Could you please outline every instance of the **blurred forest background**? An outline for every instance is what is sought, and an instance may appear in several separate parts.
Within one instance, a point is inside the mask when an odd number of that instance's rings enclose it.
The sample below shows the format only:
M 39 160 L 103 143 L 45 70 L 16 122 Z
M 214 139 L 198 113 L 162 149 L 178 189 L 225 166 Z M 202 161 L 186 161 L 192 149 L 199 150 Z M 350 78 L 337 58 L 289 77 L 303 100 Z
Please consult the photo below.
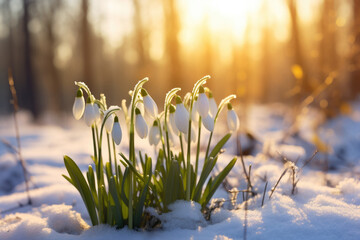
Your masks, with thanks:
M 184 92 L 190 90 L 195 81 L 208 74 L 213 76 L 207 85 L 212 89 L 217 100 L 231 93 L 237 93 L 241 102 L 281 102 L 297 104 L 316 91 L 321 91 L 321 96 L 316 103 L 317 107 L 337 109 L 343 102 L 356 98 L 360 89 L 360 0 L 190 0 L 0 0 L 0 114 L 6 114 L 12 111 L 10 91 L 8 85 L 8 68 L 12 70 L 21 108 L 30 110 L 36 119 L 44 113 L 71 113 L 71 108 L 76 92 L 74 81 L 85 81 L 94 94 L 106 93 L 109 105 L 120 105 L 121 99 L 128 98 L 128 92 L 138 80 L 148 76 L 151 82 L 145 86 L 158 103 L 163 100 L 167 91 L 174 87 L 181 87 Z

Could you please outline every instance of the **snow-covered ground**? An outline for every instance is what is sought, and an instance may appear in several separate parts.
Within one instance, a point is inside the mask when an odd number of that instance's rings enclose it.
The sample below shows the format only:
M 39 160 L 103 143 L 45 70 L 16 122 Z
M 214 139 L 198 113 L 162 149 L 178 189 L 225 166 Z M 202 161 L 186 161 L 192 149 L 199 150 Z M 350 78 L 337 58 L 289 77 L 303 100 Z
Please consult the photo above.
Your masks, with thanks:
M 251 107 L 247 116 L 248 131 L 256 138 L 251 155 L 245 157 L 245 165 L 252 165 L 251 178 L 254 189 L 258 194 L 248 201 L 247 222 L 247 239 L 350 239 L 360 240 L 360 103 L 354 104 L 350 115 L 343 115 L 320 123 L 321 115 L 315 111 L 310 111 L 299 120 L 299 134 L 283 139 L 284 135 L 290 128 L 285 116 L 290 110 L 280 105 Z M 158 216 L 162 222 L 162 226 L 152 231 L 132 231 L 125 228 L 120 231 L 105 225 L 90 227 L 90 220 L 79 193 L 61 175 L 66 173 L 62 158 L 64 154 L 70 155 L 84 172 L 91 161 L 90 156 L 92 152 L 91 133 L 84 123 L 70 120 L 57 124 L 33 125 L 29 122 L 26 114 L 19 114 L 22 151 L 31 178 L 30 182 L 32 205 L 16 208 L 19 204 L 28 202 L 21 169 L 13 152 L 1 142 L 0 147 L 0 211 L 7 211 L 0 216 L 0 240 L 11 239 L 17 240 L 30 239 L 192 239 L 243 239 L 244 234 L 245 204 L 241 193 L 233 197 L 236 201 L 231 202 L 229 194 L 221 187 L 215 194 L 215 198 L 224 200 L 222 207 L 215 209 L 211 214 L 210 221 L 206 221 L 200 212 L 200 206 L 195 203 L 180 201 L 173 204 L 169 213 Z M 282 156 L 297 162 L 296 170 L 299 181 L 293 195 L 290 171 L 284 175 L 270 200 L 269 194 L 284 170 L 289 164 L 282 163 Z M 247 188 L 240 160 L 239 159 L 226 182 L 228 188 L 242 190 Z M 16 146 L 14 125 L 11 117 L 1 117 L 0 122 L 0 138 Z M 234 135 L 227 145 L 227 149 L 220 159 L 217 168 L 222 168 L 236 153 L 236 139 Z M 316 147 L 320 148 L 327 144 L 326 151 L 321 152 L 308 164 L 302 169 L 302 165 L 311 157 Z M 154 150 L 144 140 L 137 144 L 144 150 L 154 155 Z M 267 192 L 262 206 L 262 193 L 268 180 Z M 122 139 L 121 147 L 126 153 L 127 139 Z M 249 139 L 240 138 L 244 146 L 249 145 Z M 223 128 L 217 125 L 217 133 L 222 132 Z

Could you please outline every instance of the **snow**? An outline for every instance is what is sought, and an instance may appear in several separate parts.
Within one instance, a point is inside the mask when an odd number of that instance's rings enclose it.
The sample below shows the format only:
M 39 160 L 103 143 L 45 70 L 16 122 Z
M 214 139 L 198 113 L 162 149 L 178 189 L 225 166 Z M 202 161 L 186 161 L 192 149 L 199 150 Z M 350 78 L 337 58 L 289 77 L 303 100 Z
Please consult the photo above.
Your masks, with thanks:
M 258 194 L 247 201 L 247 239 L 341 239 L 358 240 L 360 235 L 360 147 L 360 103 L 353 103 L 353 114 L 339 116 L 329 120 L 323 119 L 317 111 L 310 111 L 299 119 L 299 138 L 291 137 L 285 141 L 281 140 L 289 126 L 286 114 L 289 110 L 282 105 L 262 106 L 252 106 L 247 117 L 248 129 L 257 138 L 256 147 L 252 155 L 244 157 L 246 167 L 252 166 L 251 176 L 254 189 Z M 211 204 L 218 202 L 220 207 L 214 208 L 207 222 L 201 213 L 199 204 L 194 202 L 178 201 L 169 206 L 170 212 L 158 215 L 153 208 L 146 210 L 162 220 L 161 227 L 151 231 L 141 230 L 118 229 L 104 225 L 92 227 L 85 207 L 77 190 L 60 175 L 66 173 L 62 158 L 64 154 L 70 155 L 84 172 L 91 162 L 90 154 L 92 154 L 91 133 L 83 122 L 67 119 L 58 124 L 54 122 L 40 125 L 32 124 L 25 113 L 19 114 L 22 151 L 31 178 L 30 185 L 31 206 L 17 207 L 20 203 L 24 204 L 28 201 L 21 170 L 14 154 L 4 145 L 0 144 L 0 210 L 4 211 L 0 217 L 0 239 L 18 240 L 23 239 L 67 239 L 86 240 L 113 239 L 243 239 L 245 216 L 245 203 L 241 192 L 232 195 L 235 201 L 230 201 L 231 196 L 221 187 L 215 194 Z M 229 176 L 225 185 L 231 190 L 245 190 L 246 184 L 241 164 L 239 160 Z M 11 117 L 0 117 L 0 137 L 16 147 L 13 122 Z M 269 194 L 284 170 L 293 163 L 282 163 L 283 156 L 295 164 L 299 181 L 292 196 L 291 170 L 287 171 L 269 200 Z M 315 148 L 311 137 L 316 133 L 329 147 L 329 152 L 319 154 L 305 167 L 301 168 L 304 162 L 312 155 Z M 227 145 L 228 150 L 220 156 L 217 169 L 224 167 L 233 157 L 236 152 L 235 135 Z M 144 140 L 136 139 L 140 150 L 154 156 L 155 150 Z M 119 149 L 127 153 L 127 130 L 123 128 L 124 137 Z M 328 164 L 334 167 L 323 172 L 323 157 L 328 156 Z M 222 138 L 224 125 L 216 127 L 215 138 Z M 261 204 L 266 180 L 268 184 L 263 207 Z M 209 132 L 204 131 L 204 140 Z

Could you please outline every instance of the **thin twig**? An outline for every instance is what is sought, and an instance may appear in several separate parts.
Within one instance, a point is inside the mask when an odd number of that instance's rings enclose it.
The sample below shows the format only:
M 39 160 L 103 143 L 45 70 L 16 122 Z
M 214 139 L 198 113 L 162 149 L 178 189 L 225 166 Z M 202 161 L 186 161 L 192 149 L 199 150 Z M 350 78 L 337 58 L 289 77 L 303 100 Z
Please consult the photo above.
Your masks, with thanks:
M 18 101 L 15 88 L 11 70 L 9 68 L 8 73 L 8 75 L 9 87 L 13 98 L 12 103 L 14 107 L 14 115 L 13 113 L 15 127 L 17 144 L 18 145 L 17 150 L 19 161 L 21 165 L 23 172 L 25 183 L 26 191 L 28 200 L 27 204 L 31 205 L 32 203 L 29 191 L 29 186 L 27 173 L 25 161 L 22 156 L 21 149 L 20 135 L 19 132 L 17 117 L 17 113 L 19 108 Z
M 239 138 L 239 145 L 238 143 L 239 148 L 241 163 L 242 163 L 243 171 L 244 173 L 249 186 L 251 189 L 252 190 L 253 188 L 251 184 L 250 176 L 248 174 L 246 170 L 244 161 L 243 157 L 241 143 Z
M 268 183 L 268 181 L 266 181 L 266 182 L 263 194 L 261 207 L 263 207 L 264 203 L 265 196 Z
M 245 210 L 244 227 L 243 239 L 246 240 L 247 238 L 247 218 L 248 204 L 249 194 L 247 190 L 246 194 L 245 201 Z M 249 190 L 250 186 L 248 181 L 247 189 L 248 191 Z M 249 175 L 251 171 L 251 164 L 249 167 Z
M 272 188 L 269 198 L 270 199 L 276 188 L 283 177 L 287 171 L 289 169 L 286 168 L 281 175 L 274 187 Z

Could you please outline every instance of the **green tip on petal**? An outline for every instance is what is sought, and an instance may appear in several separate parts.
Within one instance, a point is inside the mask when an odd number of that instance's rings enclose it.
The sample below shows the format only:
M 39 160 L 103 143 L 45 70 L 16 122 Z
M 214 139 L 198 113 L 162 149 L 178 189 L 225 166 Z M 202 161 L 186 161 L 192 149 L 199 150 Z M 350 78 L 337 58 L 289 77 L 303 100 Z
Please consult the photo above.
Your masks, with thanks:
M 91 101 L 90 95 L 87 99 L 86 103 L 89 103 L 90 105 Z
M 114 118 L 114 122 L 119 122 L 118 116 L 115 116 Z
M 158 122 L 159 121 L 155 120 L 154 119 L 153 126 L 158 126 Z
M 148 95 L 148 93 L 143 87 L 141 90 L 141 96 L 144 97 Z
M 209 98 L 213 98 L 213 94 L 212 91 L 209 90 Z
M 141 112 L 138 107 L 137 109 L 136 107 L 135 112 L 136 115 L 141 114 Z
M 232 110 L 232 108 L 233 108 L 231 103 L 228 103 L 227 106 L 228 110 Z
M 171 104 L 169 108 L 169 112 L 172 113 L 174 113 L 176 110 L 175 106 L 172 104 Z
M 176 104 L 181 104 L 182 102 L 182 101 L 180 96 L 176 96 Z
M 80 87 L 77 91 L 77 97 L 79 98 L 83 97 L 83 93 Z
M 203 86 L 201 85 L 199 88 L 199 93 L 205 93 L 205 90 Z

